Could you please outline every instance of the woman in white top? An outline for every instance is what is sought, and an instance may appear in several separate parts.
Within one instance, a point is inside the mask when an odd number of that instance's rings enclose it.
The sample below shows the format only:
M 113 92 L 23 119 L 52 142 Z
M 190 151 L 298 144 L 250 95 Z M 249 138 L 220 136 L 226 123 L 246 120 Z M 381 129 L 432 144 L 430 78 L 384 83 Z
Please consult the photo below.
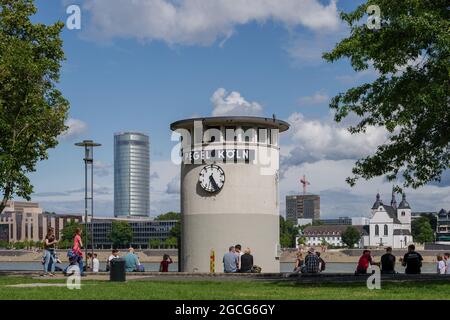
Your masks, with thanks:
M 96 254 L 95 252 L 93 257 L 92 264 L 92 271 L 96 273 L 100 271 L 99 270 L 100 264 Z
M 445 274 L 446 272 L 446 266 L 442 256 L 438 255 L 437 258 L 437 273 L 440 274 Z

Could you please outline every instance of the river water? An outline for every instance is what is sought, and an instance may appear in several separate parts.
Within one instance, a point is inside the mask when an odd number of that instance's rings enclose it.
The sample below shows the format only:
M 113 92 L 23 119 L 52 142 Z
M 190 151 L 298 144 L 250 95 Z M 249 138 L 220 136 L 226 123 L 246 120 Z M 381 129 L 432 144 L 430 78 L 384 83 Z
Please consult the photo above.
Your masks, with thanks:
M 42 265 L 38 262 L 0 262 L 0 270 L 31 271 L 38 271 L 42 270 Z M 325 273 L 353 273 L 355 269 L 356 265 L 355 263 L 327 263 Z M 422 273 L 436 273 L 436 267 L 435 263 L 424 263 L 422 269 Z M 284 262 L 280 264 L 280 272 L 291 272 L 294 267 L 294 263 Z M 145 271 L 159 271 L 159 263 L 141 263 L 145 266 Z M 175 272 L 178 271 L 177 264 L 178 263 L 174 263 L 169 266 L 169 271 Z M 397 271 L 404 274 L 404 268 L 397 264 Z M 100 266 L 100 270 L 105 270 L 105 264 L 101 262 Z M 65 265 L 60 265 L 61 268 L 65 267 Z

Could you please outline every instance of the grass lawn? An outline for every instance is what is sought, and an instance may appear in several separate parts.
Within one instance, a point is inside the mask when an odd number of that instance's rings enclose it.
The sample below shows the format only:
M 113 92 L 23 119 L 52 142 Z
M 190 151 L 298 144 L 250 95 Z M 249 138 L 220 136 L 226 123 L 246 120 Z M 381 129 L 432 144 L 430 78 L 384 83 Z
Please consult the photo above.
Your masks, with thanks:
M 8 285 L 31 283 L 64 283 L 63 279 L 35 279 L 24 277 L 0 276 L 0 300 L 7 299 L 15 300 L 24 299 L 48 299 L 52 300 L 75 299 L 129 299 L 133 300 L 140 299 L 178 299 L 182 300 L 197 299 L 217 299 L 222 300 L 233 299 L 237 300 L 250 299 L 265 299 L 294 300 L 311 299 L 315 300 L 326 299 L 413 299 L 450 299 L 450 282 L 416 283 L 388 283 L 382 284 L 382 290 L 368 290 L 363 284 L 334 284 L 312 285 L 303 284 L 266 282 L 244 280 L 239 282 L 233 281 L 150 281 L 131 281 L 124 283 L 113 283 L 106 281 L 83 280 L 81 290 L 70 290 L 65 287 L 32 287 L 20 288 L 8 287 Z

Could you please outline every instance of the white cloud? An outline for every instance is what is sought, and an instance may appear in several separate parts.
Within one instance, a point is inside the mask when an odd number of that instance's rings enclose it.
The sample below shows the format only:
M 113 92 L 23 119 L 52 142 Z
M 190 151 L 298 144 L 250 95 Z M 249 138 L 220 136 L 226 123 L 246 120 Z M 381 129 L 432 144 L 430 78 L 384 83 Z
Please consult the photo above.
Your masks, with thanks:
M 66 126 L 68 126 L 68 128 L 61 136 L 62 139 L 64 139 L 68 140 L 73 139 L 81 135 L 86 132 L 87 128 L 87 124 L 81 120 L 73 118 L 69 118 L 66 122 Z
M 331 120 L 311 120 L 307 119 L 300 113 L 294 113 L 289 117 L 288 121 L 291 125 L 289 136 L 291 140 L 288 145 L 290 151 L 288 155 L 282 158 L 282 162 L 287 166 L 300 164 L 306 162 L 312 163 L 321 160 L 334 160 L 357 159 L 373 153 L 379 145 L 387 142 L 387 132 L 384 128 L 374 127 L 369 127 L 365 134 L 357 134 L 353 135 L 344 127 L 339 126 Z
M 104 177 L 109 176 L 110 172 L 110 170 L 113 166 L 112 164 L 103 162 L 101 161 L 94 161 L 94 174 L 99 177 Z
M 317 91 L 319 92 L 317 92 L 310 96 L 306 96 L 299 98 L 299 100 L 298 101 L 301 106 L 306 105 L 310 105 L 327 104 L 330 99 L 330 98 L 327 94 Z
M 335 0 L 331 0 L 325 5 L 318 0 L 212 0 L 208 1 L 198 0 L 87 0 L 83 7 L 90 15 L 89 36 L 98 39 L 127 38 L 135 38 L 141 41 L 162 40 L 169 44 L 208 45 L 231 36 L 237 26 L 255 22 L 261 23 L 272 21 L 281 23 L 287 28 L 291 29 L 297 26 L 303 26 L 311 30 L 337 30 L 339 23 L 339 17 Z
M 383 201 L 389 205 L 391 198 L 392 183 L 386 182 L 383 177 L 377 177 L 369 181 L 361 180 L 352 188 L 345 182 L 345 178 L 351 175 L 351 170 L 354 165 L 354 160 L 321 160 L 313 163 L 304 163 L 300 165 L 289 167 L 280 182 L 280 189 L 281 203 L 280 210 L 284 215 L 285 211 L 285 196 L 289 194 L 297 194 L 301 192 L 300 177 L 304 174 L 311 183 L 308 187 L 308 193 L 319 194 L 321 197 L 321 217 L 354 216 L 370 216 L 370 209 L 375 199 L 376 192 L 379 192 Z M 416 190 L 410 189 L 405 189 L 408 201 L 412 207 L 413 211 L 437 211 L 442 208 L 450 209 L 450 186 L 442 187 L 428 185 Z M 401 201 L 401 196 L 397 195 L 397 203 Z
M 177 175 L 167 184 L 166 191 L 169 194 L 180 194 L 180 175 Z
M 340 75 L 336 76 L 336 79 L 340 82 L 344 84 L 353 84 L 358 82 L 366 78 L 371 79 L 376 77 L 380 74 L 373 68 L 373 66 L 368 67 L 370 68 L 357 72 L 355 72 L 351 74 L 344 75 Z
M 263 108 L 259 103 L 255 102 L 249 102 L 244 99 L 239 92 L 234 91 L 228 94 L 224 88 L 218 88 L 211 97 L 211 101 L 213 105 L 212 116 L 218 116 L 257 115 L 261 114 Z

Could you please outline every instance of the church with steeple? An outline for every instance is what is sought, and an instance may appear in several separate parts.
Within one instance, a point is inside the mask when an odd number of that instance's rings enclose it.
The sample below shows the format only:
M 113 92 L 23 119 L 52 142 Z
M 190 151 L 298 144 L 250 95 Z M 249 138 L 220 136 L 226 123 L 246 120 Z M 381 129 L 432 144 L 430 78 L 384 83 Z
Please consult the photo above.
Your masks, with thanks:
M 371 216 L 369 224 L 369 240 L 367 245 L 371 247 L 385 247 L 389 246 L 395 249 L 407 248 L 409 244 L 413 243 L 413 239 L 411 233 L 411 208 L 408 202 L 407 203 L 405 193 L 402 194 L 402 200 L 397 207 L 397 203 L 394 191 L 393 190 L 390 205 L 384 204 L 380 197 L 379 192 L 376 196 L 376 200 L 371 209 L 372 216 Z

